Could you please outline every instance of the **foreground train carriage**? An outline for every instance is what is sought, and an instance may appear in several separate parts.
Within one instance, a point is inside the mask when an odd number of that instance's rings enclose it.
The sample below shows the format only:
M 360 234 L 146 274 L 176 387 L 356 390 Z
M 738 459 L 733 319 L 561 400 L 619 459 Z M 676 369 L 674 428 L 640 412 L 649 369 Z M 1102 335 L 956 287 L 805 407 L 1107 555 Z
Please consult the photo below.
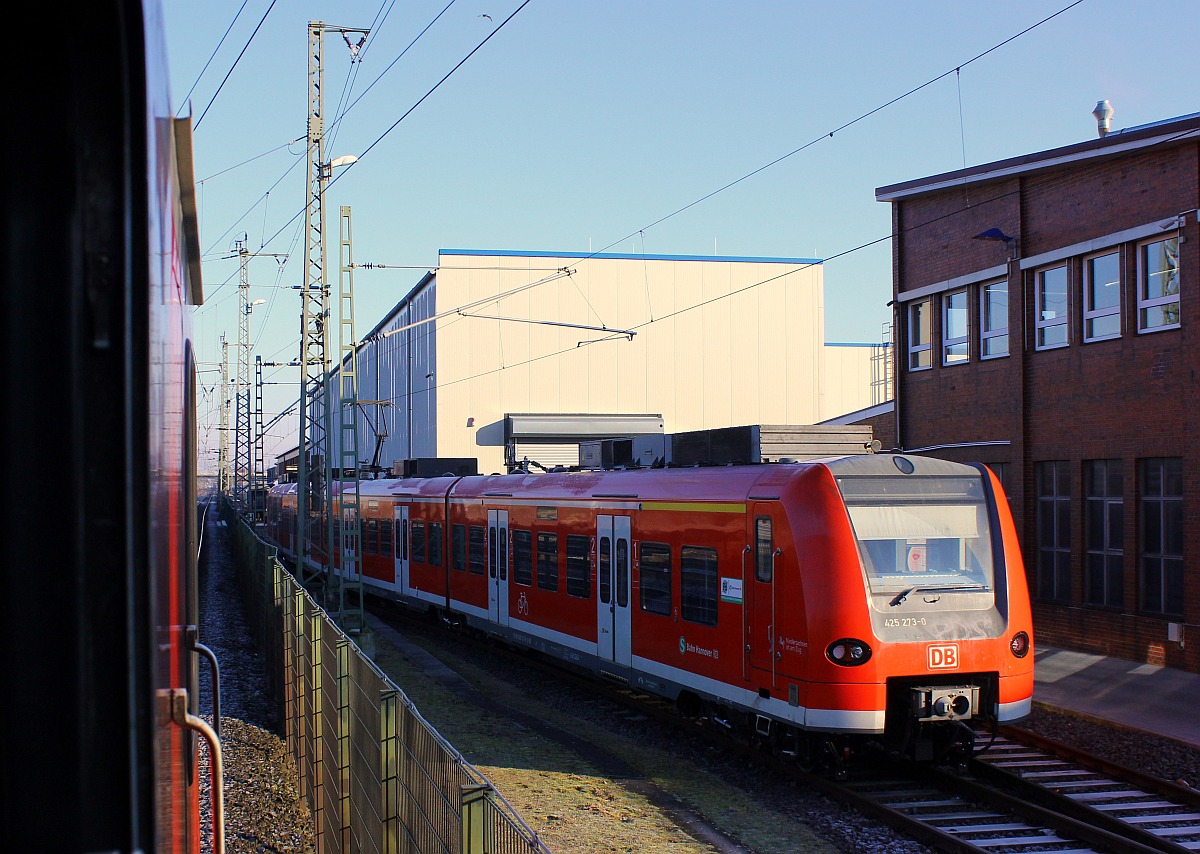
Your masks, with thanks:
M 678 702 L 681 709 L 742 730 L 784 754 L 810 758 L 813 750 L 839 754 L 865 735 L 897 752 L 928 760 L 953 748 L 969 752 L 971 735 L 962 722 L 979 716 L 1009 723 L 1029 714 L 1033 684 L 1031 624 L 1026 582 L 1006 499 L 988 470 L 911 455 L 864 455 L 808 463 L 362 482 L 360 498 L 363 581 L 378 592 L 453 615 L 470 626 Z M 296 486 L 277 487 L 268 506 L 272 533 L 281 544 L 294 543 L 281 511 Z
M 189 339 L 192 307 L 200 302 L 199 258 L 191 167 L 190 120 L 176 120 L 169 98 L 160 8 L 151 0 L 106 0 L 74 6 L 56 22 L 52 40 L 17 39 L 13 67 L 36 69 L 36 83 L 11 87 L 13 125 L 29 132 L 12 135 L 3 187 L 4 329 L 0 337 L 8 365 L 0 384 L 7 407 L 2 466 L 14 487 L 3 492 L 4 550 L 0 571 L 9 607 L 3 621 L 0 719 L 5 738 L 0 753 L 0 834 L 8 851 L 200 851 L 201 841 L 196 723 L 195 592 L 195 366 Z

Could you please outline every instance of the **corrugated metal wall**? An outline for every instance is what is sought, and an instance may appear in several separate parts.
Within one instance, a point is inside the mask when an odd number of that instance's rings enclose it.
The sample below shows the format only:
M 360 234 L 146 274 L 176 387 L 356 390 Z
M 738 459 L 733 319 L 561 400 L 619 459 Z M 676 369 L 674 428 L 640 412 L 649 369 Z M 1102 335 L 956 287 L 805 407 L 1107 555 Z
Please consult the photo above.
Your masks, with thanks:
M 797 260 L 617 256 L 575 257 L 445 252 L 436 275 L 410 293 L 379 332 L 385 332 L 465 306 L 468 310 L 365 344 L 359 354 L 360 400 L 390 400 L 391 405 L 366 405 L 360 418 L 360 450 L 369 459 L 381 418 L 388 434 L 380 459 L 382 466 L 407 457 L 478 457 L 481 471 L 503 471 L 503 417 L 508 413 L 663 413 L 667 433 L 752 423 L 808 424 L 871 405 L 870 348 L 840 349 L 834 359 L 824 344 L 823 267 Z M 571 269 L 573 275 L 528 288 L 561 268 Z M 589 330 L 546 323 L 592 325 L 610 330 Z M 612 330 L 633 330 L 632 341 Z

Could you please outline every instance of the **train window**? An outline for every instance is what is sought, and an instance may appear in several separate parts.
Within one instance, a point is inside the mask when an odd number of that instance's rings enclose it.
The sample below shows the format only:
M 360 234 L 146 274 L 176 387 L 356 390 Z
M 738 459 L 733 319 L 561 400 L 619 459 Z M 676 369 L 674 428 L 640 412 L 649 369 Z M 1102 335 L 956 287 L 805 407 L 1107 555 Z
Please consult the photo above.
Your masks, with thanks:
M 442 524 L 440 523 L 430 522 L 428 528 L 428 561 L 429 565 L 438 567 L 442 566 L 443 541 Z
M 537 567 L 538 587 L 545 590 L 556 591 L 559 585 L 558 570 L 558 539 L 556 534 L 539 532 L 537 538 Z
M 378 536 L 379 520 L 374 518 L 369 518 L 364 521 L 363 538 L 363 550 L 365 554 L 378 554 Z
M 773 541 L 772 518 L 768 516 L 758 516 L 755 521 L 756 541 L 755 574 L 757 580 L 770 583 L 773 579 Z
M 532 532 L 525 530 L 512 530 L 513 554 L 513 579 L 515 583 L 531 587 L 533 582 L 532 573 Z
M 598 583 L 601 602 L 609 604 L 611 600 L 611 586 L 612 582 L 611 575 L 611 542 L 609 537 L 602 537 L 599 542 L 598 551 L 599 566 L 598 573 Z
M 591 586 L 591 568 L 590 537 L 581 535 L 568 535 L 566 546 L 566 588 L 568 595 L 583 598 L 590 598 Z
M 470 532 L 469 565 L 471 574 L 483 575 L 485 571 L 486 541 L 486 529 L 481 526 L 470 526 Z
M 629 605 L 629 551 L 628 540 L 619 537 L 616 542 L 615 556 L 616 560 L 615 566 L 617 595 L 617 606 L 623 608 Z
M 507 543 L 507 528 L 503 527 L 499 529 L 499 576 L 502 581 L 507 579 L 508 556 Z
M 491 578 L 495 578 L 497 574 L 498 560 L 498 546 L 497 529 L 495 525 L 491 525 L 489 529 L 490 558 L 489 567 L 489 574 Z
M 465 571 L 466 567 L 466 529 L 464 525 L 460 524 L 452 525 L 451 548 L 452 554 L 451 558 L 453 570 Z
M 425 548 L 425 526 L 424 522 L 418 521 L 413 521 L 410 528 L 411 540 L 411 554 L 413 562 L 424 563 L 426 559 Z
M 670 615 L 672 607 L 671 553 L 669 544 L 642 542 L 639 552 L 640 574 L 640 606 L 643 611 L 657 614 Z
M 717 609 L 719 588 L 716 549 L 683 545 L 681 549 L 681 603 L 680 614 L 684 620 L 710 626 L 717 626 Z
M 963 606 L 961 601 L 951 602 L 948 594 L 975 595 L 981 608 L 991 607 L 994 574 L 989 519 L 980 476 L 909 477 L 900 483 L 893 477 L 838 478 L 859 548 L 859 552 L 877 609 L 891 613 L 914 591 L 924 591 L 945 599 L 948 605 Z M 934 603 L 940 600 L 913 596 L 913 600 Z
M 394 529 L 393 520 L 389 518 L 379 519 L 379 530 L 378 534 L 379 542 L 379 554 L 389 557 L 393 556 L 393 531 Z

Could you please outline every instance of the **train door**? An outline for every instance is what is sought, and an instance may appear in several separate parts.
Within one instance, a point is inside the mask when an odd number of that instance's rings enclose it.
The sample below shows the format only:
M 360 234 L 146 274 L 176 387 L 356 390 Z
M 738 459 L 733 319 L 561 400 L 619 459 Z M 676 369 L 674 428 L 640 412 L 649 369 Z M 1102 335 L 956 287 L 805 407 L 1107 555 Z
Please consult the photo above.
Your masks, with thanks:
M 627 666 L 631 665 L 631 555 L 630 518 L 626 516 L 602 516 L 597 516 L 597 575 L 598 579 L 597 616 L 597 654 L 601 660 Z
M 489 616 L 491 621 L 498 625 L 507 626 L 509 622 L 508 605 L 508 511 L 496 510 L 489 510 L 489 528 L 488 533 L 489 555 Z
M 393 533 L 395 540 L 393 553 L 395 562 L 395 586 L 401 595 L 406 595 L 411 593 L 409 581 L 409 540 L 408 533 L 409 509 L 407 505 L 398 505 L 394 509 L 394 520 Z
M 776 602 L 778 582 L 775 576 L 776 560 L 780 552 L 775 543 L 775 520 L 779 514 L 776 507 L 770 504 L 758 503 L 752 505 L 749 517 L 750 570 L 746 594 L 745 623 L 745 648 L 749 663 L 748 676 L 752 681 L 757 676 L 761 683 L 763 671 L 770 673 L 770 687 L 774 687 L 774 677 L 778 655 L 776 627 Z

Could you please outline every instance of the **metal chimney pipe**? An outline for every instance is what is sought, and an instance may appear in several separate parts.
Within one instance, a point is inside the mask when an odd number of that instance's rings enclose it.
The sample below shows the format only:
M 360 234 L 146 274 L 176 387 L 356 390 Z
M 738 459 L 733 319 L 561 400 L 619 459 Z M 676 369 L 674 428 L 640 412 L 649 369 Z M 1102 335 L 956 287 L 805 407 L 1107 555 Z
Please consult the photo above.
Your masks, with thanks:
M 1111 127 L 1111 122 L 1114 111 L 1110 103 L 1107 99 L 1099 100 L 1092 114 L 1097 122 L 1098 136 L 1102 138 L 1108 134 Z

